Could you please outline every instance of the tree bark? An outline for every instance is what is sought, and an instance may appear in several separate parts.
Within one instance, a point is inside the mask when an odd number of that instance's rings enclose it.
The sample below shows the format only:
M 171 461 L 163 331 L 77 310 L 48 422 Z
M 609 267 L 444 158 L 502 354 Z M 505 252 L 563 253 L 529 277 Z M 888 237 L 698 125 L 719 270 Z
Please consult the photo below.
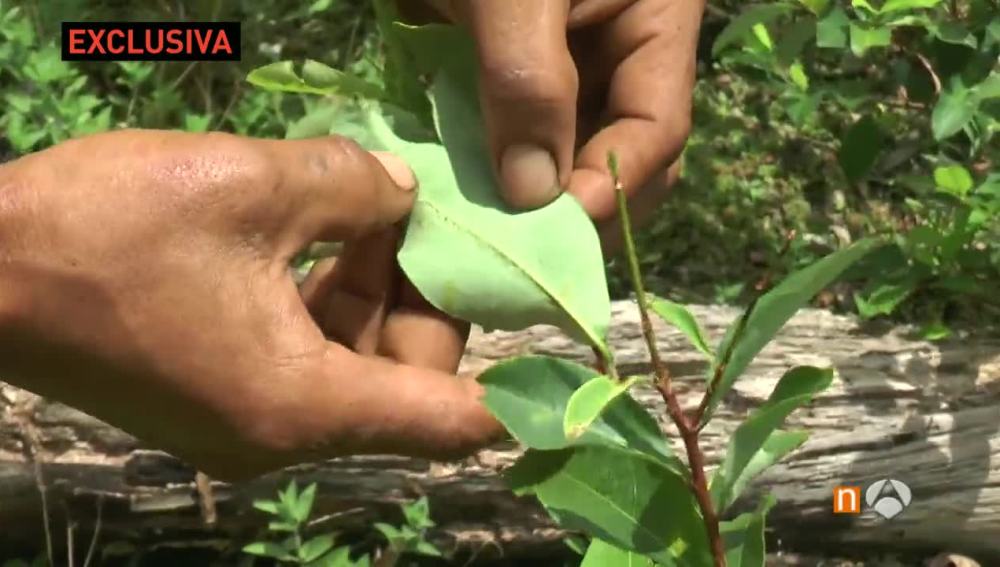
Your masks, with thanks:
M 755 360 L 702 435 L 710 464 L 718 462 L 730 434 L 748 412 L 765 400 L 781 373 L 798 364 L 836 368 L 837 379 L 831 389 L 791 416 L 786 427 L 811 431 L 811 439 L 798 451 L 754 482 L 742 505 L 749 506 L 768 491 L 780 502 L 768 519 L 773 538 L 781 548 L 849 554 L 865 548 L 923 552 L 956 551 L 999 562 L 1000 505 L 1000 339 L 979 337 L 932 343 L 911 337 L 909 328 L 880 329 L 820 310 L 803 310 Z M 290 469 L 239 485 L 195 483 L 195 471 L 166 454 L 143 449 L 133 438 L 79 412 L 0 384 L 0 549 L 42 541 L 42 518 L 39 487 L 43 485 L 56 539 L 61 538 L 67 516 L 80 527 L 76 540 L 83 542 L 101 508 L 101 541 L 183 542 L 188 545 L 215 545 L 230 540 L 247 541 L 264 520 L 250 505 L 254 498 L 268 497 L 291 478 L 319 484 L 317 511 L 325 528 L 361 531 L 375 519 L 396 519 L 398 504 L 421 494 L 429 495 L 438 542 L 462 555 L 516 559 L 561 554 L 563 535 L 531 499 L 517 498 L 507 491 L 498 473 L 518 457 L 519 449 L 511 443 L 496 446 L 465 462 L 445 464 L 393 457 L 348 458 Z M 591 351 L 547 326 L 517 332 L 474 333 L 462 367 L 482 371 L 495 361 L 522 354 L 543 354 L 591 363 Z M 882 477 L 903 480 L 913 490 L 913 503 L 899 516 L 888 522 L 868 512 L 859 516 L 832 514 L 832 492 L 835 485 L 867 485 Z M 695 407 L 701 396 L 705 363 L 677 332 L 657 322 L 658 342 L 687 408 Z M 615 302 L 611 338 L 623 376 L 651 372 L 633 304 Z M 714 342 L 738 313 L 726 307 L 691 307 Z M 671 432 L 656 392 L 641 390 L 635 394 Z M 207 526 L 203 510 L 212 510 L 215 522 Z

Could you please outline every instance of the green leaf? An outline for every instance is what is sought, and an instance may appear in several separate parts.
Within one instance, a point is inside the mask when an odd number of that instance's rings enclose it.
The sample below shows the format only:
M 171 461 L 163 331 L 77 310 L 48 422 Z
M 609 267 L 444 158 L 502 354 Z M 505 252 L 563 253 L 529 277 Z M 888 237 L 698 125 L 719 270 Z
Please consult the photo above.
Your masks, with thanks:
M 916 278 L 908 278 L 902 282 L 881 284 L 865 297 L 856 293 L 854 297 L 860 316 L 865 319 L 870 319 L 879 315 L 887 315 L 892 313 L 915 289 L 917 282 Z
M 910 10 L 932 8 L 940 4 L 942 0 L 888 0 L 878 12 L 885 14 L 901 11 Z
M 653 561 L 639 554 L 624 550 L 599 539 L 593 539 L 589 546 L 580 567 L 654 567 Z
M 327 554 L 307 564 L 310 567 L 355 567 L 359 564 L 351 560 L 350 555 L 350 548 L 346 545 L 333 550 Z M 365 559 L 367 560 L 367 555 Z
M 752 33 L 755 26 L 768 23 L 792 11 L 794 5 L 783 3 L 757 4 L 746 9 L 729 23 L 717 37 L 712 47 L 712 55 L 716 56 L 728 47 L 742 40 Z
M 310 562 L 319 558 L 333 548 L 335 540 L 333 534 L 326 534 L 313 537 L 303 544 L 299 551 L 299 559 L 306 562 Z
M 312 483 L 305 489 L 304 489 L 295 502 L 293 509 L 294 516 L 300 523 L 305 521 L 309 518 L 315 498 L 316 488 L 316 484 Z
M 253 503 L 253 507 L 256 509 L 272 515 L 280 515 L 279 508 L 279 502 L 268 500 L 254 500 Z
M 923 339 L 931 341 L 936 341 L 945 339 L 952 335 L 952 330 L 946 325 L 940 321 L 932 321 L 924 326 L 920 331 L 920 335 Z
M 827 388 L 833 380 L 833 370 L 803 366 L 794 368 L 783 375 L 766 403 L 756 410 L 734 433 L 730 439 L 724 460 L 713 476 L 710 488 L 713 501 L 719 511 L 725 510 L 734 502 L 752 478 L 805 441 L 805 433 L 788 433 L 776 431 L 791 412 L 811 401 L 814 395 Z
M 878 13 L 878 10 L 872 6 L 868 0 L 851 0 L 851 7 L 858 8 L 866 12 L 873 14 Z
M 322 104 L 306 113 L 302 118 L 294 122 L 287 127 L 285 139 L 302 139 L 329 135 L 331 128 L 339 114 L 343 112 L 343 107 L 333 104 Z
M 295 505 L 298 499 L 298 488 L 297 483 L 294 479 L 289 482 L 284 491 L 279 491 L 278 495 L 280 503 L 284 506 L 279 506 L 279 511 L 282 511 L 290 519 L 295 520 L 295 512 L 294 514 Z
M 848 130 L 842 140 L 838 154 L 838 161 L 849 181 L 855 183 L 867 175 L 875 164 L 884 145 L 884 137 L 881 130 L 875 120 L 870 116 L 866 115 L 853 124 Z
M 589 544 L 589 540 L 582 535 L 576 534 L 570 534 L 563 538 L 563 543 L 577 555 L 584 556 L 587 552 Z
M 443 553 L 435 546 L 429 542 L 422 540 L 417 542 L 413 547 L 412 552 L 421 555 L 432 557 L 443 557 Z
M 569 401 L 576 390 L 599 374 L 594 370 L 571 362 L 555 358 L 532 356 L 518 358 L 497 364 L 481 375 L 478 380 L 485 388 L 484 404 L 519 442 L 532 449 L 553 450 L 580 445 L 605 445 L 631 448 L 678 467 L 682 466 L 672 453 L 657 423 L 647 411 L 628 395 L 621 396 L 611 402 L 605 410 L 580 437 L 571 440 L 566 437 L 563 424 Z
M 396 527 L 386 523 L 376 522 L 372 526 L 383 535 L 390 544 L 394 544 L 404 539 L 404 534 L 398 529 Z
M 949 89 L 942 92 L 932 114 L 932 129 L 935 140 L 941 141 L 950 137 L 963 130 L 973 119 L 979 104 L 966 88 L 956 81 Z
M 851 23 L 849 27 L 850 33 L 850 41 L 852 53 L 861 58 L 869 49 L 877 47 L 886 47 L 891 44 L 892 34 L 891 28 L 887 27 L 863 27 L 857 24 Z
M 573 530 L 581 530 L 623 549 L 641 553 L 663 563 L 679 560 L 695 565 L 711 564 L 703 522 L 685 476 L 655 460 L 636 453 L 608 447 L 591 446 L 555 451 L 530 451 L 506 472 L 512 487 L 517 494 L 534 493 L 562 527 Z
M 426 496 L 423 496 L 415 501 L 402 507 L 403 514 L 407 524 L 414 528 L 419 530 L 432 527 L 436 524 L 430 519 L 430 509 L 429 502 Z
M 283 561 L 290 561 L 296 558 L 283 547 L 279 544 L 268 542 L 255 542 L 247 545 L 242 548 L 242 552 L 252 555 L 263 557 L 267 557 Z
M 708 421 L 718 404 L 753 359 L 795 313 L 809 302 L 811 298 L 839 277 L 843 271 L 881 244 L 879 239 L 862 239 L 847 247 L 825 257 L 809 266 L 792 274 L 759 299 L 752 307 L 743 324 L 739 319 L 730 327 L 716 352 L 720 360 L 733 344 L 731 353 L 718 385 L 710 394 L 710 401 L 703 419 L 703 423 Z
M 815 18 L 807 18 L 794 21 L 783 27 L 775 52 L 779 65 L 790 66 L 800 59 L 802 53 L 808 44 L 815 41 L 817 30 L 817 24 Z
M 801 61 L 796 61 L 788 68 L 789 77 L 793 84 L 803 91 L 808 90 L 809 86 L 809 78 L 805 71 Z
M 313 88 L 330 94 L 353 95 L 369 98 L 379 98 L 383 95 L 382 91 L 378 86 L 319 62 L 307 59 L 303 64 L 301 72 L 303 82 Z
M 757 41 L 760 46 L 764 48 L 765 51 L 769 52 L 773 51 L 774 45 L 770 33 L 765 25 L 758 23 L 751 28 L 752 35 Z
M 514 212 L 501 198 L 483 128 L 478 102 L 476 70 L 471 39 L 458 35 L 464 42 L 457 45 L 437 44 L 436 48 L 447 53 L 465 53 L 465 58 L 448 57 L 433 82 L 431 90 L 437 129 L 444 146 L 408 142 L 396 136 L 378 110 L 367 113 L 369 148 L 392 151 L 412 166 L 421 186 L 398 258 L 404 272 L 428 301 L 447 314 L 493 329 L 518 330 L 534 324 L 553 324 L 574 338 L 605 350 L 604 337 L 610 320 L 610 303 L 598 236 L 593 224 L 576 199 L 566 193 L 547 206 L 528 212 Z
M 941 191 L 961 198 L 967 195 L 974 185 L 974 181 L 968 170 L 962 166 L 957 164 L 935 167 L 934 174 L 934 179 L 938 189 Z
M 605 376 L 595 376 L 574 392 L 567 403 L 563 426 L 566 439 L 576 439 L 583 435 L 595 420 L 602 414 L 609 404 L 626 392 L 632 386 L 644 378 L 637 377 L 617 382 Z
M 316 0 L 308 7 L 307 13 L 311 15 L 319 13 L 327 10 L 331 8 L 333 4 L 333 0 Z
M 975 49 L 978 47 L 978 39 L 967 28 L 958 22 L 950 21 L 943 21 L 933 23 L 930 28 L 934 35 L 942 42 L 958 45 L 963 45 Z
M 850 24 L 850 20 L 844 10 L 839 7 L 835 7 L 823 18 L 817 22 L 817 46 L 821 48 L 828 48 L 841 49 L 847 47 L 848 43 L 848 29 Z
M 720 523 L 720 531 L 723 538 L 726 551 L 726 561 L 727 567 L 765 567 L 766 551 L 764 532 L 766 515 L 775 503 L 773 496 L 767 496 L 755 512 L 743 514 L 732 520 Z
M 984 47 L 1000 43 L 1000 16 L 995 16 L 986 27 L 986 41 L 984 41 Z
M 247 75 L 247 81 L 256 86 L 270 91 L 322 95 L 340 94 L 345 95 L 358 95 L 370 98 L 378 98 L 382 96 L 382 90 L 377 86 L 313 60 L 306 60 L 301 69 L 301 76 L 296 72 L 292 61 L 275 62 L 253 70 Z
M 650 305 L 655 313 L 667 323 L 678 329 L 698 351 L 705 355 L 708 359 L 714 361 L 714 354 L 708 344 L 696 319 L 684 306 L 663 298 L 652 296 Z
M 421 71 L 418 67 L 397 22 L 400 19 L 396 0 L 374 0 L 373 5 L 377 26 L 381 36 L 385 58 L 383 73 L 386 86 L 386 95 L 390 101 L 407 111 L 412 112 L 420 123 L 430 126 L 432 121 L 430 104 L 427 98 L 424 85 L 421 80 Z
M 819 15 L 825 12 L 831 0 L 799 0 L 799 2 L 815 15 Z
M 978 103 L 989 99 L 1000 98 L 1000 73 L 994 72 L 981 82 L 974 86 L 972 90 L 972 95 Z
M 203 115 L 190 113 L 186 113 L 183 120 L 184 122 L 183 129 L 188 132 L 205 132 L 209 129 L 212 119 L 212 115 Z
M 296 532 L 299 528 L 299 524 L 295 522 L 280 520 L 282 521 L 273 521 L 268 523 L 268 530 L 272 532 Z

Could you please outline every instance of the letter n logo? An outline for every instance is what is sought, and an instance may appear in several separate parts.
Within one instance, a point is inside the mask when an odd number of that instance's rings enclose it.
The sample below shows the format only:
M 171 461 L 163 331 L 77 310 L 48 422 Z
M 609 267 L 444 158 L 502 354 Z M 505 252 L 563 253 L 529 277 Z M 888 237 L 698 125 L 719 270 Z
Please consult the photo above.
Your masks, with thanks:
M 837 514 L 860 514 L 861 510 L 861 486 L 839 486 L 834 488 L 833 495 L 833 512 Z

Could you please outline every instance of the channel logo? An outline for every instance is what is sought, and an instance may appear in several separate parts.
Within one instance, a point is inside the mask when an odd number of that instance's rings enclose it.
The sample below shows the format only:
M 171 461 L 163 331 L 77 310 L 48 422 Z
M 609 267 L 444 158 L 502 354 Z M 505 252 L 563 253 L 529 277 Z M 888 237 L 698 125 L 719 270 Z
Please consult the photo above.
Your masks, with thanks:
M 891 520 L 903 512 L 912 503 L 912 491 L 904 482 L 894 479 L 881 479 L 868 486 L 864 491 L 864 504 L 877 514 L 887 520 Z M 839 486 L 834 488 L 833 495 L 833 513 L 838 514 L 862 514 L 862 486 Z

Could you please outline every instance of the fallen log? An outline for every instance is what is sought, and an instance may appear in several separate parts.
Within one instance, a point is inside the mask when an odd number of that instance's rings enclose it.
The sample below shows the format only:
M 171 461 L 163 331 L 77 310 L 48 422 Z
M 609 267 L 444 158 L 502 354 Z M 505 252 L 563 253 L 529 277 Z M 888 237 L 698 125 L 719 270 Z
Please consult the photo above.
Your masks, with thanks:
M 756 481 L 746 497 L 749 503 L 767 491 L 779 498 L 769 520 L 772 537 L 781 548 L 849 554 L 878 548 L 931 554 L 950 550 L 1000 562 L 1000 558 L 1000 451 L 1000 339 L 979 337 L 932 343 L 910 337 L 908 328 L 878 329 L 862 327 L 855 319 L 817 310 L 802 310 L 758 357 L 703 434 L 710 463 L 718 461 L 729 435 L 746 413 L 764 400 L 783 371 L 801 364 L 834 367 L 838 378 L 828 392 L 790 418 L 789 427 L 811 430 L 812 437 L 800 450 Z M 269 496 L 291 478 L 319 484 L 317 507 L 324 528 L 360 532 L 375 519 L 394 519 L 399 503 L 424 493 L 430 498 L 437 542 L 461 555 L 516 560 L 564 555 L 563 536 L 532 500 L 510 495 L 498 473 L 517 458 L 519 448 L 508 442 L 461 463 L 444 464 L 392 457 L 350 458 L 292 468 L 241 485 L 195 483 L 195 471 L 166 454 L 143 449 L 134 439 L 81 413 L 0 384 L 0 550 L 39 544 L 43 525 L 39 486 L 43 487 L 53 531 L 64 530 L 67 517 L 77 526 L 79 542 L 88 539 L 100 509 L 102 542 L 122 541 L 213 546 L 250 539 L 264 519 L 250 507 L 252 499 Z M 484 369 L 495 361 L 525 353 L 545 354 L 590 363 L 591 351 L 547 326 L 517 332 L 474 333 L 463 366 L 467 370 Z M 912 489 L 913 501 L 902 514 L 888 522 L 869 511 L 861 515 L 832 514 L 832 490 L 841 485 L 866 486 L 882 477 L 902 480 Z M 701 396 L 705 364 L 680 334 L 657 322 L 659 345 L 688 408 Z M 623 375 L 650 372 L 634 306 L 625 301 L 615 303 L 611 339 Z M 692 307 L 712 339 L 717 341 L 738 312 L 724 307 Z M 635 397 L 651 408 L 669 432 L 657 395 L 641 389 Z M 213 523 L 206 524 L 205 499 L 210 497 Z

